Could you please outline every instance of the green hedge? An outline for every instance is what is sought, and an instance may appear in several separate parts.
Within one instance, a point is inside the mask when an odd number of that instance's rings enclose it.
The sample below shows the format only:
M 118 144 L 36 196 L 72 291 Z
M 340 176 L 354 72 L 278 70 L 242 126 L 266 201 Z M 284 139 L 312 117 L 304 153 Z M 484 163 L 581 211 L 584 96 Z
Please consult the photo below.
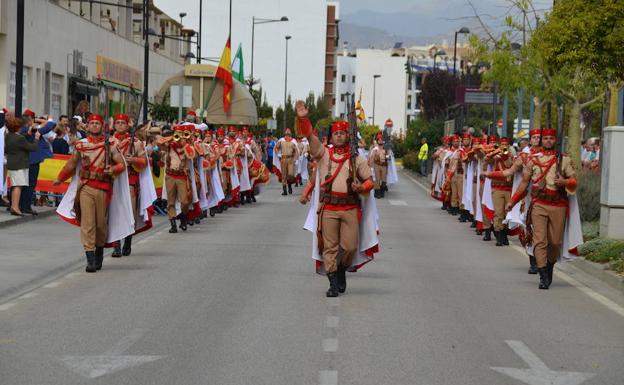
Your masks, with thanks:
M 420 168 L 418 159 L 418 155 L 417 153 L 413 151 L 409 151 L 404 155 L 402 159 L 403 165 L 406 168 L 411 170 L 418 171 Z
M 587 260 L 598 263 L 604 264 L 608 264 L 608 268 L 620 274 L 624 273 L 624 241 L 611 239 L 600 238 L 596 238 L 579 246 L 579 251 Z
M 579 174 L 579 182 L 576 193 L 578 200 L 581 219 L 584 222 L 598 221 L 600 217 L 600 186 L 601 182 L 600 175 L 587 171 L 581 171 Z

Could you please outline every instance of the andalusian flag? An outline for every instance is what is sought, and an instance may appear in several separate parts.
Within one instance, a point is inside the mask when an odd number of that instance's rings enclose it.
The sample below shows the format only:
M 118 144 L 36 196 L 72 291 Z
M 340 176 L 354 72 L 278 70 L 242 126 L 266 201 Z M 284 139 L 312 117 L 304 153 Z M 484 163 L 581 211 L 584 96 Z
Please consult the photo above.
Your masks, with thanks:
M 231 63 L 231 50 L 230 37 L 229 37 L 224 48 L 217 71 L 215 77 L 217 79 L 221 79 L 223 82 L 223 101 L 224 111 L 227 112 L 229 111 L 231 102 L 231 91 L 233 87 L 233 83 Z
M 240 43 L 232 65 L 232 74 L 235 79 L 244 84 L 244 76 L 243 61 L 242 46 Z

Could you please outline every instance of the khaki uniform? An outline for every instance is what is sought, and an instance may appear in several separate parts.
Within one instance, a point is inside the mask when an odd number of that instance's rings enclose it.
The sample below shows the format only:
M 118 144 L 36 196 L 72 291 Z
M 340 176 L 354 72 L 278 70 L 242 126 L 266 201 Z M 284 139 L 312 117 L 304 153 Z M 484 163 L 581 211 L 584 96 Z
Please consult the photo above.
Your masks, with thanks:
M 224 143 L 215 143 L 213 147 L 215 154 L 221 161 L 221 181 L 224 194 L 227 195 L 231 193 L 232 187 L 230 171 L 233 166 L 233 154 L 230 146 Z
M 506 226 L 503 222 L 506 217 L 506 212 L 505 208 L 510 201 L 513 182 L 512 177 L 508 177 L 500 181 L 499 179 L 492 180 L 492 199 L 494 206 L 495 212 L 493 220 L 494 224 L 494 231 L 500 231 L 504 230 Z M 494 163 L 494 171 L 503 171 L 511 167 L 513 162 L 510 156 L 495 160 L 493 158 L 490 164 Z
M 289 184 L 294 183 L 295 179 L 295 163 L 298 151 L 297 148 L 297 142 L 293 139 L 289 140 L 283 139 L 285 140 L 279 140 L 276 146 L 276 152 L 281 153 L 280 166 L 281 166 L 282 180 L 281 181 L 283 186 Z
M 538 269 L 546 266 L 547 262 L 554 263 L 561 254 L 568 203 L 567 195 L 575 193 L 575 185 L 564 189 L 559 188 L 555 183 L 557 175 L 557 158 L 553 151 L 545 151 L 541 154 L 531 157 L 525 168 L 525 172 L 528 173 L 533 183 L 532 190 L 532 201 L 530 211 L 530 223 L 532 230 L 532 241 Z M 568 179 L 575 179 L 575 169 L 570 158 L 564 155 L 561 161 L 561 177 Z
M 373 168 L 375 179 L 374 177 L 375 189 L 380 189 L 382 184 L 385 184 L 387 180 L 387 173 L 388 165 L 386 157 L 387 153 L 382 145 L 376 145 L 372 151 L 370 157 L 370 162 Z
M 486 179 L 484 175 L 481 175 L 480 185 L 479 190 L 479 199 L 478 204 L 481 204 L 482 208 L 483 215 L 482 214 L 483 220 L 483 225 L 484 229 L 488 229 L 492 227 L 492 223 L 485 213 L 485 211 L 483 208 L 486 206 L 482 204 L 483 200 L 483 195 L 485 184 Z M 488 171 L 488 163 L 484 160 L 482 160 L 481 165 L 481 170 L 482 174 Z
M 110 146 L 107 155 L 103 136 L 96 137 L 91 136 L 76 143 L 74 153 L 59 175 L 67 175 L 72 174 L 80 159 L 80 169 L 79 173 L 80 181 L 74 204 L 76 212 L 76 219 L 80 224 L 81 242 L 85 251 L 94 251 L 96 247 L 102 247 L 106 244 L 108 225 L 108 208 L 112 192 L 112 177 L 104 172 L 107 158 L 110 166 L 115 166 L 117 174 L 124 169 L 123 163 L 116 165 L 112 157 L 120 155 L 114 146 Z
M 167 210 L 169 219 L 174 219 L 177 215 L 175 206 L 176 200 L 180 201 L 182 214 L 187 214 L 192 198 L 191 184 L 187 162 L 188 159 L 183 148 L 178 147 L 174 143 L 169 145 L 166 152 L 165 173 L 165 181 L 167 192 Z
M 312 154 L 313 158 L 318 160 L 316 171 L 320 173 L 321 187 L 321 205 L 319 217 L 319 228 L 324 266 L 327 273 L 337 272 L 338 262 L 344 267 L 349 267 L 358 248 L 359 236 L 359 217 L 360 209 L 359 196 L 351 190 L 352 171 L 348 153 L 344 154 L 337 154 L 334 148 L 328 149 L 322 147 L 318 154 Z M 355 159 L 356 175 L 360 182 L 371 179 L 371 171 L 366 159 L 360 156 Z
M 450 164 L 449 168 L 453 174 L 451 181 L 451 207 L 463 209 L 462 199 L 463 197 L 464 167 L 463 169 L 462 155 L 463 151 L 459 148 L 451 158 Z

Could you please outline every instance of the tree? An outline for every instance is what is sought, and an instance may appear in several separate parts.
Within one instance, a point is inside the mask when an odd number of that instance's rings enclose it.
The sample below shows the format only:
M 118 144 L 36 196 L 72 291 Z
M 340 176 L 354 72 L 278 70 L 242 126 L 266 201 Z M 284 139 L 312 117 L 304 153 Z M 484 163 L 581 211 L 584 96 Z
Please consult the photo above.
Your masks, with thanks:
M 550 13 L 546 15 L 546 20 L 538 25 L 531 39 L 531 45 L 542 59 L 546 72 L 550 78 L 550 84 L 553 91 L 564 98 L 568 106 L 569 112 L 568 135 L 569 149 L 572 159 L 580 165 L 580 149 L 581 135 L 580 122 L 582 109 L 602 101 L 605 89 L 610 88 L 612 97 L 618 94 L 614 90 L 620 87 L 624 78 L 624 27 L 621 22 L 624 17 L 624 2 L 617 0 L 567 0 L 557 2 Z
M 426 120 L 444 119 L 447 113 L 447 108 L 453 104 L 455 100 L 455 89 L 457 85 L 457 81 L 456 77 L 446 71 L 436 71 L 425 76 L 422 87 L 422 94 L 423 115 Z

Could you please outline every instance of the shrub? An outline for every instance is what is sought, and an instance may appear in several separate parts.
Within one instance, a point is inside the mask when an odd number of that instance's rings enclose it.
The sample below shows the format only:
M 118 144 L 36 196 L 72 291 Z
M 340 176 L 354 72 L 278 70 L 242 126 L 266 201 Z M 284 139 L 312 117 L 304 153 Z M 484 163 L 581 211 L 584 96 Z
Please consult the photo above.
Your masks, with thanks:
M 600 175 L 587 171 L 581 171 L 579 177 L 579 182 L 576 194 L 578 199 L 581 221 L 585 222 L 588 221 L 597 221 L 600 217 L 600 183 L 601 185 Z
M 582 222 L 582 226 L 583 238 L 585 242 L 598 238 L 599 234 L 599 221 L 596 221 L 592 222 Z
M 405 168 L 416 171 L 419 170 L 419 166 L 418 155 L 417 153 L 413 151 L 409 151 L 404 155 L 402 159 L 403 165 Z
M 601 263 L 605 263 L 618 260 L 621 260 L 624 253 L 624 241 L 613 241 L 606 244 L 602 247 L 588 254 L 585 258 L 591 261 Z
M 578 248 L 579 253 L 583 256 L 586 256 L 599 250 L 617 241 L 612 239 L 602 238 L 597 238 L 580 245 Z

